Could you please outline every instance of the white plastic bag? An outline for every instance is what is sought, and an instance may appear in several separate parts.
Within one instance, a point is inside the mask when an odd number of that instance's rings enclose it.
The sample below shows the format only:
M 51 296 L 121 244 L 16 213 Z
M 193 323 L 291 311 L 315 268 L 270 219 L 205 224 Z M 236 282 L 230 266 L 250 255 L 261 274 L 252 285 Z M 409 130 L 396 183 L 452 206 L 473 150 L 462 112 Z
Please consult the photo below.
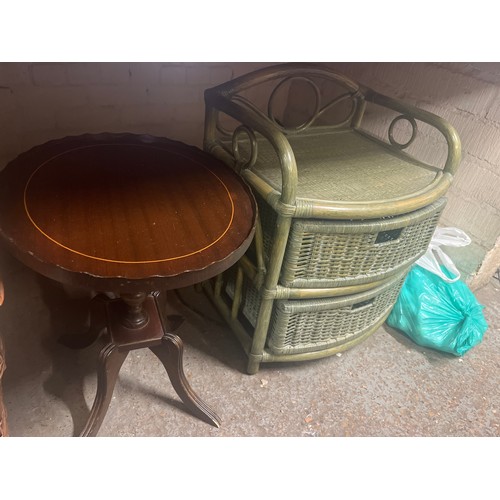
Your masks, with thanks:
M 460 229 L 452 227 L 436 228 L 426 252 L 421 258 L 416 261 L 416 264 L 437 275 L 447 282 L 450 283 L 457 281 L 460 277 L 460 273 L 451 259 L 441 248 L 441 246 L 456 247 L 461 247 L 469 245 L 471 241 L 470 237 Z M 444 266 L 454 278 L 450 278 L 442 271 L 441 266 Z

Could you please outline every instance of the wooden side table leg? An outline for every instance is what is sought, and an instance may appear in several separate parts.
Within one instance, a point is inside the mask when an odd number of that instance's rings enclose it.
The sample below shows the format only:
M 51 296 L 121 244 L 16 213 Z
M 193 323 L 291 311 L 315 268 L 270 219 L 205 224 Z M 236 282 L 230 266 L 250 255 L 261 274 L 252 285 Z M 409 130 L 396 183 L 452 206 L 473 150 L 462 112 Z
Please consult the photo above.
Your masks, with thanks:
M 98 362 L 97 385 L 97 390 L 94 402 L 87 422 L 80 436 L 84 437 L 91 436 L 96 436 L 108 409 L 120 369 L 127 356 L 129 351 L 120 349 L 116 344 L 110 343 L 104 347 L 101 351 Z
M 219 418 L 213 410 L 197 396 L 190 386 L 185 376 L 183 368 L 183 345 L 182 341 L 177 335 L 170 333 L 165 333 L 161 340 L 161 344 L 154 346 L 150 346 L 151 351 L 155 354 L 162 363 L 166 370 L 173 387 L 185 405 L 186 405 L 193 415 L 210 424 L 219 428 L 221 423 Z

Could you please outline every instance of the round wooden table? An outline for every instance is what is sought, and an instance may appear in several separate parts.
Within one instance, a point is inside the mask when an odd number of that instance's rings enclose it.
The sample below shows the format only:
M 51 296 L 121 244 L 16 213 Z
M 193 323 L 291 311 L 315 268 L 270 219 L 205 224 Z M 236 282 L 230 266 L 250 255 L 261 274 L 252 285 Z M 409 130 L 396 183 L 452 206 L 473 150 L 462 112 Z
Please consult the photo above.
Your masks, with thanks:
M 110 339 L 99 356 L 97 394 L 82 436 L 97 435 L 108 408 L 119 371 L 130 350 L 147 347 L 161 360 L 178 395 L 193 414 L 211 424 L 219 426 L 219 418 L 193 391 L 185 378 L 182 365 L 183 344 L 180 338 L 170 331 L 159 311 L 158 292 L 196 284 L 217 275 L 235 263 L 250 245 L 255 229 L 255 201 L 249 188 L 237 174 L 217 159 L 198 149 L 172 140 L 144 135 L 103 133 L 58 139 L 33 148 L 12 161 L 0 174 L 0 233 L 8 249 L 27 266 L 60 283 L 82 286 L 100 293 L 93 298 L 90 305 L 91 324 L 86 338 L 69 338 L 68 343 L 75 347 L 90 345 L 107 327 Z M 118 298 L 110 300 L 105 292 L 112 292 Z

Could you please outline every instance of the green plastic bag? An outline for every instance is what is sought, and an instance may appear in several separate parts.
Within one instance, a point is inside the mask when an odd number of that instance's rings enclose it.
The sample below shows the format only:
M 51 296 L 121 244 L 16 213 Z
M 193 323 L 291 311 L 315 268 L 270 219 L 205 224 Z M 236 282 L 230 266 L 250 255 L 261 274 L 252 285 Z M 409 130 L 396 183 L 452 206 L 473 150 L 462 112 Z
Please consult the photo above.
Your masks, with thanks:
M 483 336 L 488 327 L 482 311 L 484 306 L 479 303 L 466 284 L 462 281 L 446 282 L 439 276 L 415 264 L 407 276 L 394 307 L 386 321 L 388 325 L 402 332 L 419 345 L 460 356 L 482 341 Z M 442 270 L 446 273 L 446 269 L 443 265 Z

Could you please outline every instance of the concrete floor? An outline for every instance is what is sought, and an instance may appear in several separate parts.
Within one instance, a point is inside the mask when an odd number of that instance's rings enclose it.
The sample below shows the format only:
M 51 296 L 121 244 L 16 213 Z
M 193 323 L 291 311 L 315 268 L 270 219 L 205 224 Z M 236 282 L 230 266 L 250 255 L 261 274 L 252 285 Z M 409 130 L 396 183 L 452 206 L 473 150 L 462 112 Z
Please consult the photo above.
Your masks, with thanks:
M 186 412 L 161 365 L 148 349 L 132 352 L 123 365 L 110 407 L 98 436 L 291 436 L 500 436 L 500 282 L 493 277 L 486 286 L 475 293 L 482 304 L 489 327 L 482 342 L 461 358 L 420 347 L 385 325 L 364 342 L 341 355 L 310 362 L 263 364 L 256 375 L 245 374 L 246 358 L 237 340 L 223 324 L 206 298 L 190 288 L 170 294 L 170 313 L 182 314 L 187 319 L 177 332 L 185 343 L 184 368 L 193 390 L 221 416 L 222 426 L 216 429 Z M 75 436 L 82 430 L 94 398 L 96 385 L 95 366 L 103 338 L 85 350 L 73 351 L 57 343 L 59 334 L 84 331 L 87 298 L 77 294 L 68 294 L 59 285 L 36 274 L 1 251 L 0 266 L 6 289 L 6 300 L 0 311 L 0 327 L 6 346 L 7 368 L 3 384 L 11 436 Z

